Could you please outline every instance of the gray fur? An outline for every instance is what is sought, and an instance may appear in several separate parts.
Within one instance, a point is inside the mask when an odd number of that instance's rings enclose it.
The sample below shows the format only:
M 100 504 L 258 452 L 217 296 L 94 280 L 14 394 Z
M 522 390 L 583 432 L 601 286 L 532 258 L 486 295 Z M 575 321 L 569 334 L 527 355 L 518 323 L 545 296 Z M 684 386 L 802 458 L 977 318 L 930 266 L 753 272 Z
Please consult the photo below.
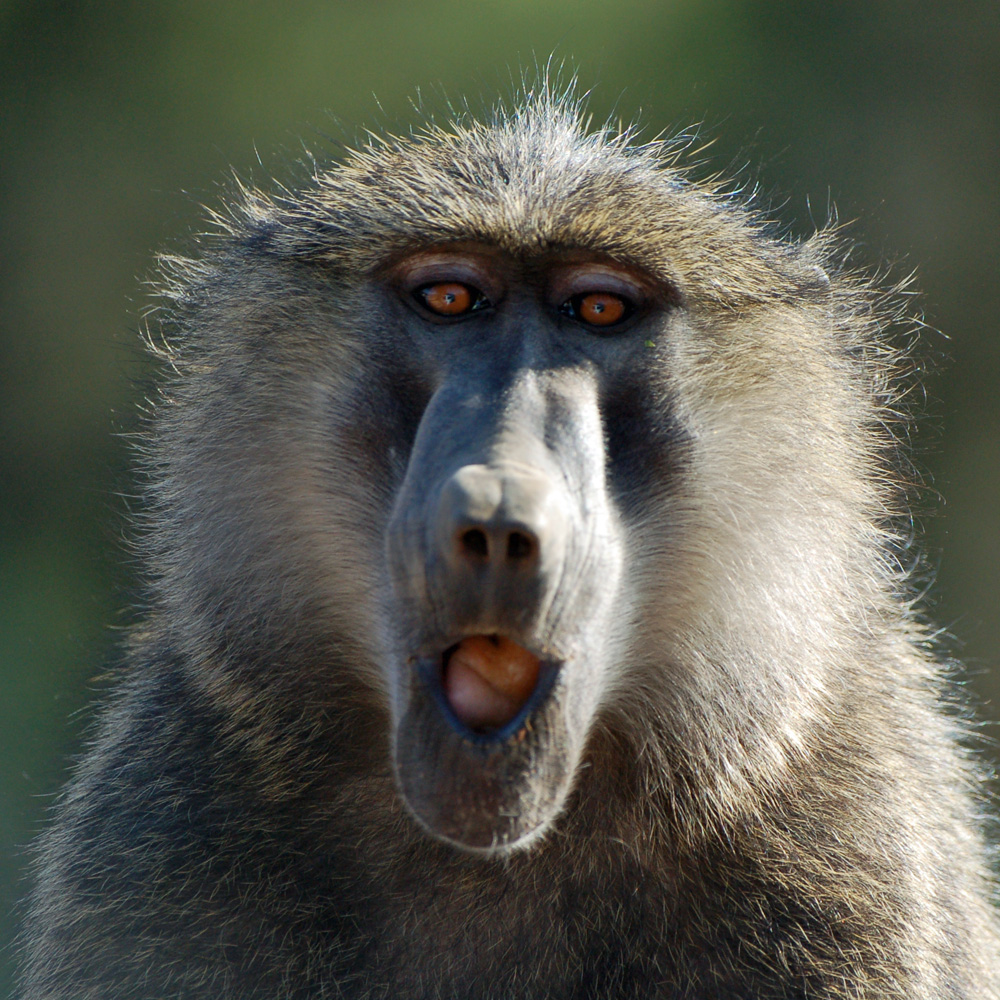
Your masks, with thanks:
M 371 143 L 294 195 L 243 191 L 217 244 L 196 261 L 165 260 L 164 382 L 145 450 L 149 513 L 141 539 L 150 609 L 130 640 L 128 670 L 41 846 L 27 935 L 23 1000 L 178 998 L 687 998 L 691 1000 L 997 1000 L 1000 996 L 1000 932 L 981 828 L 980 778 L 924 630 L 915 620 L 895 526 L 906 513 L 895 429 L 906 359 L 890 346 L 894 298 L 838 266 L 838 239 L 826 232 L 800 243 L 773 238 L 747 207 L 684 176 L 677 144 L 636 145 L 612 131 L 587 132 L 574 102 L 541 93 L 481 124 L 470 121 Z M 509 735 L 473 738 L 427 700 L 408 662 L 465 633 L 510 631 L 552 655 L 554 686 Z M 467 513 L 454 476 L 469 466 L 494 470 L 513 520 L 566 515 L 526 583 L 499 569 L 488 598 L 439 543 Z M 520 276 L 490 316 L 434 329 L 402 300 L 389 274 L 414 251 L 457 246 L 483 249 L 500 275 Z M 526 292 L 554 261 L 616 261 L 648 283 L 652 306 L 622 333 L 602 337 L 580 330 Z M 521 462 L 542 479 L 527 485 L 507 470 Z

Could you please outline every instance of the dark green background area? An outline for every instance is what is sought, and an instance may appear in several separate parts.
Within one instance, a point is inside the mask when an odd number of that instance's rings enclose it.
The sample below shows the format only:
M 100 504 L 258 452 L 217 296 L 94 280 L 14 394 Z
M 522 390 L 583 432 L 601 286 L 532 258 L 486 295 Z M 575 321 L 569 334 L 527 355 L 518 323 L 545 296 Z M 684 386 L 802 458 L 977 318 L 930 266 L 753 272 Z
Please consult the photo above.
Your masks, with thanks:
M 596 117 L 641 115 L 648 136 L 702 122 L 712 168 L 740 172 L 748 187 L 758 184 L 792 233 L 808 234 L 835 205 L 860 245 L 858 263 L 893 262 L 898 275 L 916 266 L 929 329 L 922 350 L 937 369 L 924 377 L 929 414 L 916 438 L 918 460 L 934 489 L 919 523 L 937 576 L 926 605 L 952 635 L 988 717 L 1000 718 L 1000 336 L 1000 5 L 994 0 L 947 5 L 922 0 L 777 3 L 772 0 L 489 0 L 262 0 L 258 2 L 25 0 L 0 4 L 0 669 L 0 938 L 10 937 L 12 900 L 24 892 L 25 845 L 38 828 L 80 742 L 134 599 L 122 534 L 128 499 L 128 434 L 149 373 L 137 335 L 155 250 L 186 247 L 230 182 L 230 170 L 256 182 L 297 176 L 302 142 L 322 158 L 363 137 L 362 125 L 406 130 L 417 118 L 414 99 L 441 113 L 449 98 L 480 107 L 550 52 L 578 71 Z

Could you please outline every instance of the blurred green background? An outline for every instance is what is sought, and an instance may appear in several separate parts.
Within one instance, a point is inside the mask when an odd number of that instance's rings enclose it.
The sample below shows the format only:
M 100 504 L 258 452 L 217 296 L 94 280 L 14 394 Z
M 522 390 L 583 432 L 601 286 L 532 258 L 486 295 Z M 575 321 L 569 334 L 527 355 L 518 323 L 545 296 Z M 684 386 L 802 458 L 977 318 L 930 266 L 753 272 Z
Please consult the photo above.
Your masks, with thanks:
M 128 431 L 148 373 L 137 334 L 153 252 L 184 245 L 236 172 L 255 181 L 295 176 L 301 140 L 321 155 L 357 138 L 363 125 L 404 129 L 417 118 L 410 102 L 420 93 L 431 110 L 466 94 L 477 108 L 550 53 L 578 70 L 596 116 L 641 114 L 649 135 L 702 121 L 714 168 L 742 170 L 750 187 L 758 181 L 791 231 L 804 234 L 825 219 L 832 202 L 861 245 L 859 261 L 917 267 L 927 320 L 946 334 L 926 333 L 926 355 L 943 366 L 924 379 L 930 414 L 917 438 L 918 459 L 940 496 L 935 513 L 920 519 L 938 579 L 928 598 L 931 614 L 951 632 L 988 717 L 1000 718 L 1000 337 L 1000 5 L 994 0 L 948 5 L 923 0 L 778 3 L 771 0 L 425 0 L 260 0 L 256 2 L 27 0 L 0 4 L 0 610 L 0 939 L 10 938 L 13 900 L 24 890 L 25 845 L 39 827 L 80 741 L 133 599 L 120 536 L 128 481 Z

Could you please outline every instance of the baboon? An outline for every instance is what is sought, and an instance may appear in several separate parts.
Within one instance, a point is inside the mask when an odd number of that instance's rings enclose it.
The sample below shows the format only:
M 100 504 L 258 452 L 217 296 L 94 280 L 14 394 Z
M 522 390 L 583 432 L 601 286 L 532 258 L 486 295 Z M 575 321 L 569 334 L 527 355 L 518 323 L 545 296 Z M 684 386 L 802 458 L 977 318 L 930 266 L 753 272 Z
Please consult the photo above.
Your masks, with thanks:
M 147 492 L 138 539 L 149 591 L 120 684 L 38 850 L 37 883 L 25 928 L 24 1000 L 399 998 L 686 998 L 690 1000 L 996 1000 L 1000 995 L 1000 935 L 983 829 L 982 773 L 965 748 L 965 723 L 913 604 L 905 526 L 909 474 L 899 445 L 908 375 L 897 295 L 846 268 L 843 239 L 829 229 L 800 242 L 783 236 L 720 184 L 692 180 L 680 141 L 638 142 L 628 129 L 591 128 L 577 99 L 542 87 L 488 115 L 374 140 L 290 193 L 240 189 L 198 260 L 165 258 L 156 344 L 165 372 L 140 459 Z

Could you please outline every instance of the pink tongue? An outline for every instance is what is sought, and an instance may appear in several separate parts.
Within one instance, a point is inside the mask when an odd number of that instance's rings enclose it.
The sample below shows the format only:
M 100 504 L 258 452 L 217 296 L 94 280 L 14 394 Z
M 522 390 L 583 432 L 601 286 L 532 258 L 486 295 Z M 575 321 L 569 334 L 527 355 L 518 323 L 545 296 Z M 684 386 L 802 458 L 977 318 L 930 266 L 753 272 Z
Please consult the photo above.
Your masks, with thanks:
M 445 693 L 451 707 L 459 719 L 471 728 L 488 727 L 500 727 L 516 715 L 520 707 L 517 701 L 492 687 L 471 668 L 460 662 L 445 669 Z
M 529 698 L 537 683 L 539 662 L 533 654 L 507 639 L 499 637 L 474 636 L 462 641 L 449 655 L 444 674 L 444 690 L 450 706 L 460 720 L 471 728 L 494 728 L 502 726 L 514 718 Z

